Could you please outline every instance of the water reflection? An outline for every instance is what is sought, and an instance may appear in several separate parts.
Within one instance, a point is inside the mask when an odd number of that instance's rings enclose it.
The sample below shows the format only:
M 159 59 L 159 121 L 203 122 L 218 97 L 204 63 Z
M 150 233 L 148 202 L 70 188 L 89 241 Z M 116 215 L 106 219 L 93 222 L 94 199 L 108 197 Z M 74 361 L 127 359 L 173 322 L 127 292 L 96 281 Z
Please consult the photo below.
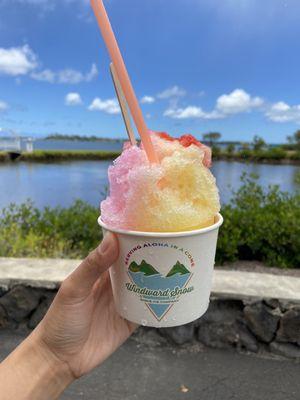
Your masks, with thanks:
M 60 206 L 68 206 L 77 198 L 82 199 L 97 207 L 106 190 L 107 184 L 107 169 L 110 164 L 109 161 L 79 161 L 74 162 L 49 164 L 31 163 L 16 163 L 0 165 L 0 209 L 12 202 L 19 203 L 32 199 L 38 207 L 62 205 Z M 233 190 L 237 190 L 241 184 L 240 177 L 244 172 L 259 174 L 259 183 L 265 187 L 271 184 L 279 185 L 282 190 L 292 192 L 300 188 L 300 166 L 286 165 L 247 164 L 235 162 L 218 161 L 214 163 L 212 170 L 217 180 L 221 195 L 222 202 L 226 203 L 230 200 Z

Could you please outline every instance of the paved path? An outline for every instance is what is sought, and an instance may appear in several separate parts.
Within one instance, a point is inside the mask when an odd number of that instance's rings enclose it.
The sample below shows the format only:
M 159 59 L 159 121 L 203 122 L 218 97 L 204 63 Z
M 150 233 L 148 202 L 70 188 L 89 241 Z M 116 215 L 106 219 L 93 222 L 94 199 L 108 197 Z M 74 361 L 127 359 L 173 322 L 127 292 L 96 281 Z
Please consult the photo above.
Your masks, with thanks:
M 300 400 L 300 364 L 294 362 L 254 357 L 227 351 L 204 349 L 198 345 L 186 349 L 176 350 L 168 345 L 163 345 L 158 343 L 154 334 L 150 331 L 142 343 L 139 337 L 131 339 L 101 367 L 86 377 L 73 384 L 60 399 L 64 400 L 180 400 L 184 399 L 191 400 Z M 12 350 L 22 339 L 20 335 L 3 332 L 0 336 L 0 360 Z M 189 390 L 184 393 L 180 388 L 182 384 Z
M 256 298 L 272 298 L 290 300 L 300 303 L 300 277 L 284 275 L 276 275 L 269 273 L 247 272 L 234 270 L 230 271 L 226 270 L 215 270 L 213 282 L 212 294 L 219 296 L 229 296 L 235 298 L 255 297 Z M 57 287 L 62 280 L 80 263 L 80 260 L 55 259 L 5 258 L 0 258 L 0 286 L 7 288 L 17 283 L 25 283 L 35 287 L 40 287 L 53 289 Z

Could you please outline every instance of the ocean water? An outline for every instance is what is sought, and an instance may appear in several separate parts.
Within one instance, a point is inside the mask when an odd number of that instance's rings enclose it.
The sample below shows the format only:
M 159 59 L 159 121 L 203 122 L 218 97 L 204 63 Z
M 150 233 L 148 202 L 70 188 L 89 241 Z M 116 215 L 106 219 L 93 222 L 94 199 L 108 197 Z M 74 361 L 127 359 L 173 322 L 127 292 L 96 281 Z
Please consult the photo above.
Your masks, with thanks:
M 108 184 L 107 171 L 110 161 L 73 161 L 57 163 L 32 163 L 28 162 L 0 163 L 0 209 L 12 203 L 20 204 L 30 198 L 38 208 L 58 206 L 67 207 L 76 199 L 81 199 L 97 207 L 104 196 Z M 272 184 L 279 185 L 280 189 L 292 193 L 300 189 L 299 181 L 300 165 L 279 165 L 259 164 L 221 161 L 217 161 L 213 164 L 212 171 L 216 178 L 220 193 L 222 203 L 228 203 L 232 196 L 232 191 L 238 189 L 241 185 L 240 177 L 242 173 L 254 173 L 259 176 L 258 183 L 265 188 Z

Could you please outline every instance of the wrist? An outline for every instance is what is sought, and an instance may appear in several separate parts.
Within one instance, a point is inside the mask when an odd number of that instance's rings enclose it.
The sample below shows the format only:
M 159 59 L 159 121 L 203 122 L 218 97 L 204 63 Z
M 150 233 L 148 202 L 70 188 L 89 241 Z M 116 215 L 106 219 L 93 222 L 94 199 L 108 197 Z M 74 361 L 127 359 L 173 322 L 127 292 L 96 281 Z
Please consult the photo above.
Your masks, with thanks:
M 22 400 L 26 399 L 35 400 L 50 400 L 57 399 L 66 388 L 74 379 L 74 378 L 67 364 L 60 361 L 40 339 L 38 332 L 34 331 L 14 352 L 10 354 L 6 360 L 0 365 L 0 379 L 1 395 L 3 400 Z
M 40 365 L 43 365 L 44 367 L 41 371 L 41 379 L 47 379 L 48 383 L 52 383 L 55 387 L 61 391 L 61 392 L 75 380 L 75 378 L 71 371 L 68 364 L 60 359 L 47 345 L 40 336 L 38 331 L 36 329 L 28 338 L 28 348 L 32 353 L 35 358 L 35 362 Z

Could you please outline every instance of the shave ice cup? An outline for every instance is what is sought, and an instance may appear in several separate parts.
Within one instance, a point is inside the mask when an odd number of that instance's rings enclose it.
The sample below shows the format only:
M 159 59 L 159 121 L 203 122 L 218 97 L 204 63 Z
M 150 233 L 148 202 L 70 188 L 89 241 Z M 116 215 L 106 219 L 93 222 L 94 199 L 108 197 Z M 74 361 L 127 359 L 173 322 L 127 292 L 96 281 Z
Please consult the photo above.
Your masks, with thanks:
M 218 231 L 223 222 L 222 216 L 218 214 L 213 225 L 202 229 L 182 232 L 166 233 L 129 231 L 109 228 L 99 217 L 98 223 L 102 227 L 104 235 L 109 231 L 117 235 L 119 243 L 119 258 L 110 269 L 110 273 L 114 299 L 117 311 L 123 318 L 141 325 L 160 328 L 182 325 L 194 321 L 203 315 L 208 308 L 211 290 Z

